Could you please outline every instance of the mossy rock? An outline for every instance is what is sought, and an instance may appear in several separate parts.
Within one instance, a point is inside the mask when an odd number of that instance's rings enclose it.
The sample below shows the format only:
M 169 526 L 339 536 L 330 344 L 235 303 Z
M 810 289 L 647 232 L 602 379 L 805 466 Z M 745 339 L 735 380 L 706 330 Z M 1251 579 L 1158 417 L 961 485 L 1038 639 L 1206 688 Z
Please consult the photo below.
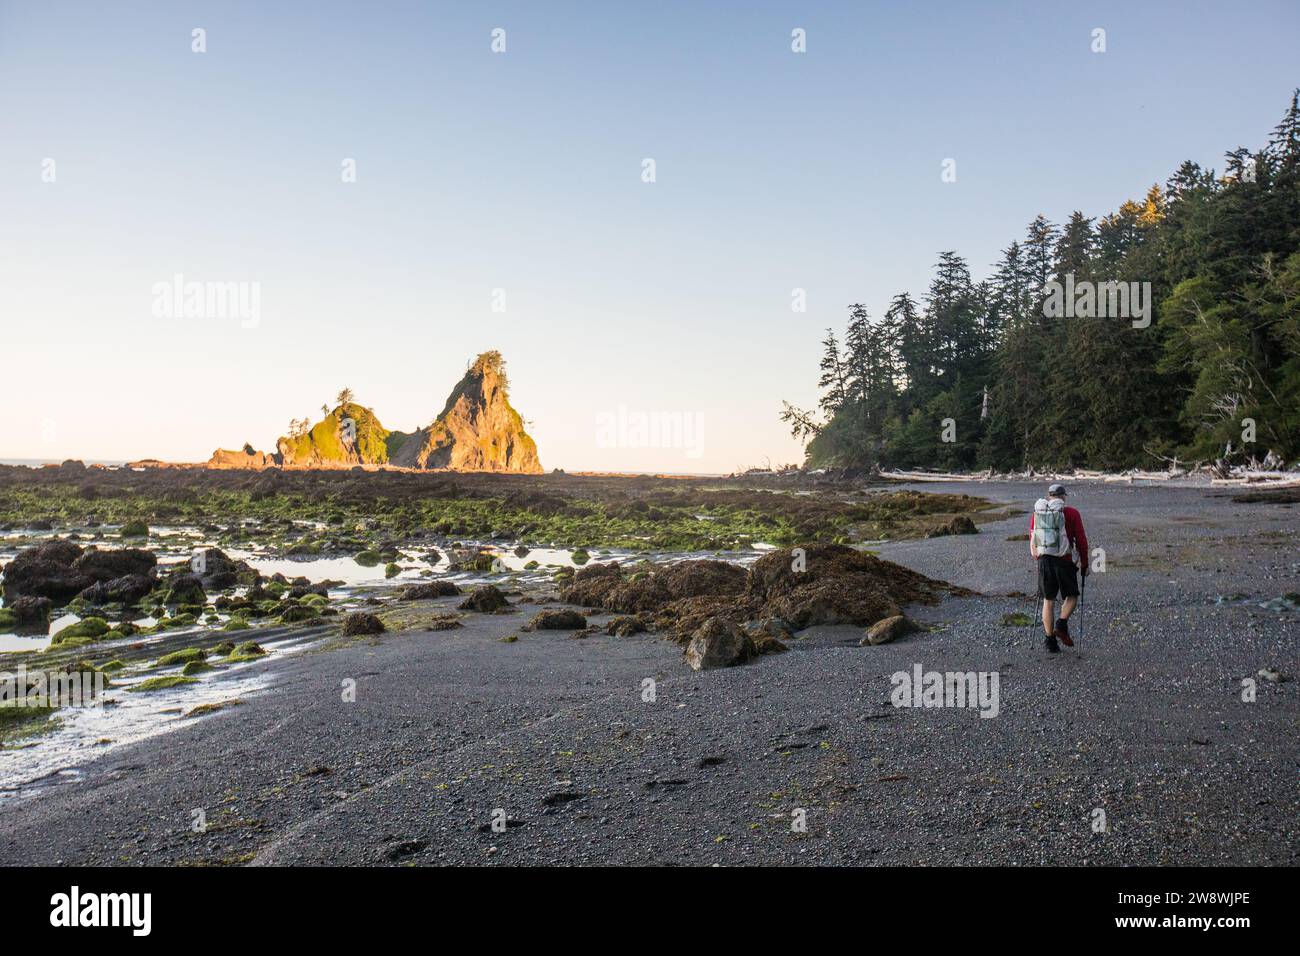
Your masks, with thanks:
M 395 563 L 388 563 L 385 568 L 385 578 L 390 579 L 397 576 L 401 573 L 401 567 Z
M 201 660 L 194 660 L 187 663 L 182 669 L 181 674 L 184 676 L 190 676 L 213 669 L 211 665 Z
M 215 646 L 212 650 L 212 654 L 223 657 L 233 653 L 235 646 L 234 642 L 224 641 Z
M 101 617 L 87 617 L 55 634 L 51 641 L 53 645 L 66 645 L 71 640 L 83 638 L 93 641 L 108 633 L 111 629 L 107 622 Z
M 99 670 L 104 673 L 113 673 L 125 668 L 126 664 L 122 660 L 115 659 L 105 663 L 100 666 Z
M 128 522 L 122 526 L 119 533 L 124 538 L 133 538 L 148 537 L 150 533 L 147 523 L 141 520 L 135 520 Z
M 209 715 L 231 707 L 242 705 L 244 702 L 240 699 L 236 698 L 230 700 L 206 703 L 194 707 L 183 715 L 184 719 Z
M 4 608 L 0 608 L 0 629 L 4 629 L 11 628 L 17 625 L 17 617 L 13 612 Z
M 233 617 L 224 623 L 221 629 L 224 632 L 238 631 L 250 629 L 251 625 L 247 621 L 242 618 L 237 617 Z
M 364 567 L 372 567 L 376 566 L 380 563 L 381 558 L 378 552 L 371 550 L 366 550 L 354 555 L 353 559 L 356 563 Z
M 16 700 L 0 700 L 0 744 L 9 742 L 51 730 L 58 726 L 58 722 L 49 720 L 56 713 L 57 708 L 49 706 L 28 706 Z
M 111 631 L 105 636 L 105 639 L 113 639 L 130 637 L 135 635 L 139 632 L 140 628 L 132 622 L 121 622 L 113 627 Z
M 317 610 L 311 606 L 301 605 L 295 605 L 284 610 L 279 617 L 279 623 L 288 624 L 317 621 L 320 616 Z
M 154 667 L 163 667 L 179 665 L 195 661 L 202 661 L 208 656 L 208 652 L 201 647 L 191 647 L 169 653 L 159 658 L 155 663 Z
M 349 614 L 343 619 L 342 632 L 343 636 L 359 636 L 383 633 L 386 629 L 384 624 L 376 615 L 366 612 L 354 612 Z
M 199 682 L 195 678 L 177 674 L 175 675 L 158 676 L 147 679 L 135 686 L 128 689 L 132 692 L 148 692 L 168 689 L 173 687 L 182 686 Z
M 237 645 L 225 659 L 226 662 L 235 663 L 255 660 L 267 655 L 267 651 L 255 642 L 249 641 Z

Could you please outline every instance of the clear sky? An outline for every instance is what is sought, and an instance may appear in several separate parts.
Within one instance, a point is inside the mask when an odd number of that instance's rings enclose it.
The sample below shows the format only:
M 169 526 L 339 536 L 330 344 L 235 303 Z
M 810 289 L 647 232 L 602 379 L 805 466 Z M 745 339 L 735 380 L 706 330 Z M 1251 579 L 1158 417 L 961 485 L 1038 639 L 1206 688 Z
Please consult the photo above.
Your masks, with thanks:
M 778 416 L 781 399 L 813 406 L 820 338 L 859 300 L 877 317 L 895 292 L 923 293 L 939 251 L 958 249 L 980 277 L 1038 211 L 1060 222 L 1075 208 L 1100 216 L 1166 178 L 1187 157 L 1220 169 L 1225 149 L 1262 145 L 1300 81 L 1300 3 L 842 2 L 74 3 L 0 0 L 0 385 L 9 414 L 0 438 L 0 458 L 206 459 L 215 446 L 271 449 L 291 418 L 313 414 L 345 384 L 392 429 L 428 424 L 473 355 L 494 347 L 507 357 L 514 395 L 547 468 L 717 472 L 802 458 Z M 155 314 L 155 284 L 185 281 L 258 283 L 258 320 Z M 643 415 L 683 415 L 677 448 L 635 447 L 635 429 L 610 443 L 610 423 Z M 793 29 L 805 29 L 807 53 L 791 52 Z M 793 289 L 806 289 L 807 312 L 791 310 Z M 956 159 L 957 182 L 940 180 L 946 158 Z M 206 53 L 192 52 L 194 28 L 206 30 Z M 1096 27 L 1106 30 L 1106 53 L 1091 52 Z M 505 53 L 492 52 L 493 29 L 505 29 Z M 343 183 L 343 160 L 356 160 L 356 182 Z M 654 159 L 656 182 L 643 182 L 643 159 Z

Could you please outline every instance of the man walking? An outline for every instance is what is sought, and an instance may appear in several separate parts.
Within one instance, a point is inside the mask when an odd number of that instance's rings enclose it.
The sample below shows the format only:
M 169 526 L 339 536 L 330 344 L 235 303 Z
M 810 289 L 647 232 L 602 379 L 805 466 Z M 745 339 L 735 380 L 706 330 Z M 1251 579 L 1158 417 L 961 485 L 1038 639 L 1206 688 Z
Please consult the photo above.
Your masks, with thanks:
M 1049 486 L 1047 497 L 1036 502 L 1030 525 L 1030 551 L 1038 566 L 1039 595 L 1042 599 L 1041 613 L 1047 652 L 1059 654 L 1058 640 L 1068 646 L 1073 646 L 1067 621 L 1078 605 L 1079 587 L 1076 577 L 1076 564 L 1071 555 L 1072 548 L 1078 555 L 1077 567 L 1080 574 L 1087 577 L 1089 555 L 1088 544 L 1081 516 L 1077 509 L 1065 506 L 1066 489 L 1061 483 L 1054 483 Z M 1054 602 L 1058 595 L 1062 598 L 1059 617 L 1054 616 Z

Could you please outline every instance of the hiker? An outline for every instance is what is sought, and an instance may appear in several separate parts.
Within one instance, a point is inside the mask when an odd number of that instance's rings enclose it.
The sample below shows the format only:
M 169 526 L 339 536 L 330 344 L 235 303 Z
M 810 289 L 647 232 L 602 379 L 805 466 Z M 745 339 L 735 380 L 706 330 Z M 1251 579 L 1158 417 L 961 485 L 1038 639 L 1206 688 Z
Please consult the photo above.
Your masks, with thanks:
M 1036 502 L 1030 525 L 1030 551 L 1037 563 L 1042 622 L 1045 633 L 1045 647 L 1049 653 L 1059 653 L 1058 641 L 1072 647 L 1074 643 L 1069 634 L 1068 620 L 1078 604 L 1079 586 L 1076 576 L 1076 564 L 1071 555 L 1072 548 L 1078 552 L 1078 573 L 1086 577 L 1089 569 L 1088 543 L 1079 510 L 1065 505 L 1066 489 L 1061 483 L 1054 483 L 1049 486 L 1047 496 Z M 1054 617 L 1054 602 L 1058 595 L 1062 598 L 1059 617 Z

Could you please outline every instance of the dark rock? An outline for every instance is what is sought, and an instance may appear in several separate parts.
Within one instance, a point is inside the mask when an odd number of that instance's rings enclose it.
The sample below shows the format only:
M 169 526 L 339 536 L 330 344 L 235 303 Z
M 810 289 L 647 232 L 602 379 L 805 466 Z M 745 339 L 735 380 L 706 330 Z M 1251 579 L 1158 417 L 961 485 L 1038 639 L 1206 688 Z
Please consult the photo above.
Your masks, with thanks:
M 128 605 L 134 605 L 153 591 L 156 582 L 152 577 L 141 574 L 131 574 L 105 581 L 99 582 L 83 590 L 78 596 L 92 604 L 103 604 L 120 603 Z
M 979 529 L 968 516 L 958 515 L 945 524 L 934 527 L 926 533 L 926 538 L 954 535 L 977 534 Z
M 400 598 L 406 600 L 421 600 L 460 595 L 462 591 L 455 583 L 448 581 L 433 581 L 408 586 L 401 591 Z
M 193 574 L 182 574 L 172 580 L 170 589 L 164 599 L 164 603 L 168 605 L 183 604 L 206 604 L 206 593 L 199 577 Z
M 720 618 L 711 618 L 703 623 L 694 633 L 685 651 L 686 662 L 695 670 L 734 666 L 750 660 L 758 654 L 751 638 L 734 622 Z
M 191 572 L 198 576 L 206 590 L 223 590 L 238 585 L 240 574 L 253 570 L 246 562 L 232 560 L 219 548 L 208 548 L 195 553 L 190 562 Z
M 74 570 L 87 574 L 97 582 L 105 582 L 124 577 L 152 575 L 157 563 L 156 556 L 148 550 L 133 548 L 127 548 L 115 550 L 103 550 L 92 548 L 85 551 L 73 564 Z
M 478 588 L 464 601 L 459 604 L 459 609 L 488 613 L 497 611 L 509 606 L 509 603 L 502 592 L 493 585 L 486 585 Z
M 22 552 L 4 568 L 3 592 L 7 602 L 26 595 L 49 598 L 56 605 L 64 604 L 96 581 L 91 576 L 73 569 L 73 563 L 83 554 L 83 549 L 74 543 L 58 540 L 52 540 Z
M 610 636 L 627 637 L 647 630 L 645 622 L 639 616 L 633 615 L 617 616 L 608 622 L 606 631 Z
M 12 612 L 17 627 L 26 627 L 48 625 L 52 603 L 49 598 L 33 596 L 23 596 L 6 605 L 7 609 Z
M 561 610 L 548 610 L 539 612 L 529 624 L 530 629 L 537 630 L 570 630 L 584 628 L 587 624 L 586 618 L 581 614 L 572 610 L 565 609 Z
M 905 635 L 921 630 L 918 626 L 904 615 L 895 615 L 883 619 L 873 624 L 859 642 L 860 646 L 887 644 Z
M 356 636 L 377 634 L 385 632 L 386 628 L 382 621 L 375 615 L 367 612 L 354 612 L 349 614 L 343 619 L 342 632 L 343 636 Z

